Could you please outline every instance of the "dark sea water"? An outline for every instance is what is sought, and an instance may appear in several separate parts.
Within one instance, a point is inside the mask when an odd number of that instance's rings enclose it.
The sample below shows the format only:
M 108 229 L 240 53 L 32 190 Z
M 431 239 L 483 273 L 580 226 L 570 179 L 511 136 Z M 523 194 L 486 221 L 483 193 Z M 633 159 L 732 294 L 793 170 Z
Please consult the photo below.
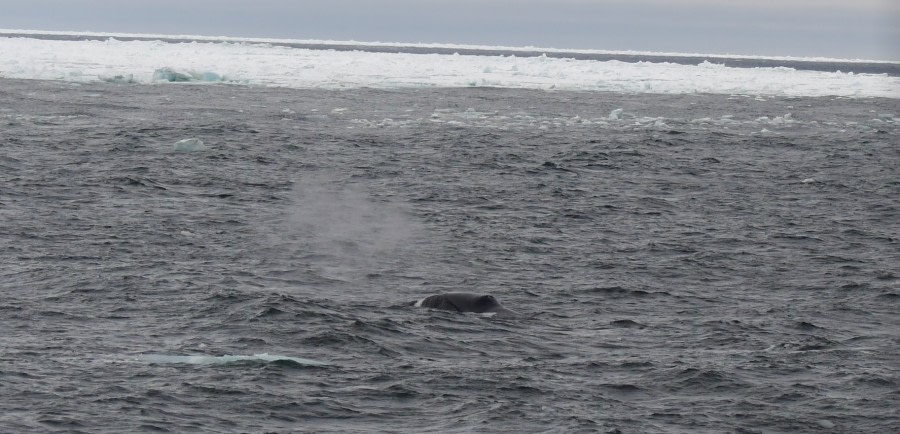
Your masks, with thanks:
M 508 89 L 301 90 L 215 85 L 129 85 L 0 80 L 0 431 L 5 432 L 788 432 L 893 433 L 900 426 L 900 100 L 546 92 Z M 414 308 L 408 303 L 431 294 L 458 291 L 491 293 L 521 316 L 504 318 Z

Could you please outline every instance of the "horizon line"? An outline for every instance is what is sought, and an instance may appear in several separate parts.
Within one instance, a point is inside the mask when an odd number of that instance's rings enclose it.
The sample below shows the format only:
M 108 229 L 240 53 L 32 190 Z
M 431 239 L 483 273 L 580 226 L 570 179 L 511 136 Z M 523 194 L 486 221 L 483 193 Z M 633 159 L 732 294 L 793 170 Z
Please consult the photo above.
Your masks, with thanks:
M 527 46 L 488 45 L 427 42 L 393 42 L 371 41 L 314 39 L 270 38 L 181 34 L 75 31 L 20 29 L 10 29 L 0 28 L 0 37 L 61 36 L 71 36 L 102 37 L 115 39 L 119 37 L 137 40 L 181 40 L 197 42 L 222 42 L 264 44 L 327 45 L 349 47 L 426 48 L 452 50 L 521 52 L 534 56 L 539 53 L 599 55 L 693 57 L 708 57 L 714 59 L 774 60 L 795 62 L 862 63 L 893 64 L 900 65 L 900 60 L 857 59 L 816 56 L 779 56 L 686 52 L 671 52 L 627 50 L 579 49 Z

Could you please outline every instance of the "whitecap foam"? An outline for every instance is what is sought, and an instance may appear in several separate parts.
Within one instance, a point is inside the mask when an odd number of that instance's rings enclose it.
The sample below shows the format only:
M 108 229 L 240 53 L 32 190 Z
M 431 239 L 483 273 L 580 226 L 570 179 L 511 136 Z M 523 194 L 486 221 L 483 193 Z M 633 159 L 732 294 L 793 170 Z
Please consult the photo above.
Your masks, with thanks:
M 137 356 L 137 360 L 151 363 L 170 364 L 185 364 L 204 365 L 225 364 L 237 362 L 256 361 L 267 362 L 288 361 L 303 365 L 318 366 L 325 365 L 328 363 L 310 359 L 285 356 L 265 353 L 250 355 L 223 355 L 219 356 L 201 355 L 181 355 L 147 354 Z

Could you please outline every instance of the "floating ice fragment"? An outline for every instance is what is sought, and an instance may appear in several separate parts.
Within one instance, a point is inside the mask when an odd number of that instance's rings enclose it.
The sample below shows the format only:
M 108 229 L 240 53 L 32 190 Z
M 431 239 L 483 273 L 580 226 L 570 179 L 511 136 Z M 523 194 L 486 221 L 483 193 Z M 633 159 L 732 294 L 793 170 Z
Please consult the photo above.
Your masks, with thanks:
M 814 178 L 805 178 L 807 179 L 803 179 L 801 182 L 805 184 L 812 183 L 816 182 Z
M 152 79 L 156 81 L 179 82 L 189 82 L 194 81 L 213 82 L 222 81 L 224 77 L 214 72 L 205 71 L 203 72 L 180 72 L 168 67 L 163 67 L 155 70 L 153 74 Z
M 834 423 L 830 421 L 825 419 L 822 419 L 816 422 L 822 427 L 828 429 L 834 428 L 835 424 Z
M 161 81 L 176 82 L 187 82 L 191 80 L 191 76 L 187 74 L 176 71 L 168 67 L 160 68 L 155 70 L 153 74 L 153 80 Z
M 195 138 L 189 138 L 180 140 L 174 144 L 174 150 L 181 152 L 195 152 L 205 150 L 206 148 L 202 140 Z
M 617 108 L 610 113 L 608 117 L 608 120 L 620 120 L 623 110 L 622 108 Z

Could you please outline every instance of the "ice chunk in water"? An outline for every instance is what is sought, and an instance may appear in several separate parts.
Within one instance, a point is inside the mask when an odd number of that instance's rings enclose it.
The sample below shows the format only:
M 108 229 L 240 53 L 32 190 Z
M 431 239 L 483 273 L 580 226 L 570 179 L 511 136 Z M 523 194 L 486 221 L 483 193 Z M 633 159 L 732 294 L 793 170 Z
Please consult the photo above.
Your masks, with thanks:
M 817 421 L 818 425 L 822 427 L 828 429 L 834 428 L 835 424 L 829 420 L 825 419 L 822 419 Z
M 159 81 L 178 82 L 187 82 L 196 81 L 213 82 L 222 81 L 223 77 L 217 73 L 208 71 L 202 72 L 180 72 L 168 67 L 164 67 L 154 71 L 153 76 L 153 80 Z
M 193 152 L 205 150 L 206 148 L 202 140 L 195 138 L 189 138 L 180 140 L 174 144 L 174 150 L 181 152 Z
M 166 67 L 164 68 L 160 68 L 155 70 L 153 74 L 153 80 L 161 81 L 176 82 L 186 82 L 191 81 L 191 77 L 189 74 L 178 72 L 171 68 Z
M 617 108 L 610 113 L 608 117 L 608 120 L 620 120 L 623 110 L 622 108 Z

